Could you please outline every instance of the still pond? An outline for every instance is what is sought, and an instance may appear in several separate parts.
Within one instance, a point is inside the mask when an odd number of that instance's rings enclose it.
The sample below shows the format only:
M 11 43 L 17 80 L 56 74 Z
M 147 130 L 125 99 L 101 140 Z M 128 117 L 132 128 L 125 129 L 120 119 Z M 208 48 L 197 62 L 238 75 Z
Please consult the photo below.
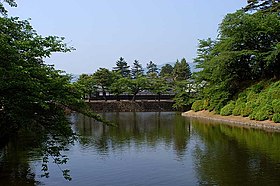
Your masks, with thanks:
M 50 178 L 42 178 L 40 158 L 20 145 L 21 141 L 14 140 L 6 147 L 0 150 L 0 185 L 60 185 L 80 185 L 113 186 L 169 185 L 175 186 L 186 185 L 280 185 L 280 133 L 264 131 L 253 129 L 240 128 L 222 124 L 217 124 L 201 120 L 182 117 L 180 113 L 170 112 L 126 112 L 119 113 L 104 113 L 103 116 L 116 123 L 119 127 L 106 127 L 83 115 L 73 114 L 69 118 L 73 124 L 73 128 L 80 136 L 78 141 L 73 146 L 69 146 L 69 151 L 65 152 L 69 159 L 68 163 L 61 168 L 71 169 L 72 182 L 65 180 L 59 168 L 53 164 L 49 163 Z

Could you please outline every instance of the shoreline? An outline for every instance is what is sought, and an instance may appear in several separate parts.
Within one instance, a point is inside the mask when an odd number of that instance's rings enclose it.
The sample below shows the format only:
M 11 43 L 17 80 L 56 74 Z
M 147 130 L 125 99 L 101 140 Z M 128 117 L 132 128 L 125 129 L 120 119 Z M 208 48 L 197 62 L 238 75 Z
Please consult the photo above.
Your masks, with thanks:
M 222 116 L 205 110 L 201 111 L 195 112 L 192 110 L 182 113 L 182 117 L 183 116 L 191 118 L 203 119 L 205 120 L 212 121 L 220 123 L 242 127 L 249 128 L 264 129 L 262 130 L 276 131 L 280 132 L 280 123 L 275 123 L 269 120 L 263 121 L 250 120 L 248 117 L 236 116 L 231 115 L 229 116 Z

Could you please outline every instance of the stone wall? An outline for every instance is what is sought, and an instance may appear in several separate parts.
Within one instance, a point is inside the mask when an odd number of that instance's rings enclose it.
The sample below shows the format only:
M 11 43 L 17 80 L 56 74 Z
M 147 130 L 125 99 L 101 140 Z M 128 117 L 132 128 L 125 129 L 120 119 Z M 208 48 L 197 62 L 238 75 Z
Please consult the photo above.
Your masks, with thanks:
M 159 101 L 161 102 L 155 101 L 149 101 L 145 100 L 147 101 L 134 101 L 136 102 L 130 101 L 94 101 L 88 102 L 88 103 L 92 109 L 96 112 L 135 112 L 133 111 L 140 112 L 151 112 L 170 111 L 177 111 L 172 106 L 174 103 L 174 101 Z

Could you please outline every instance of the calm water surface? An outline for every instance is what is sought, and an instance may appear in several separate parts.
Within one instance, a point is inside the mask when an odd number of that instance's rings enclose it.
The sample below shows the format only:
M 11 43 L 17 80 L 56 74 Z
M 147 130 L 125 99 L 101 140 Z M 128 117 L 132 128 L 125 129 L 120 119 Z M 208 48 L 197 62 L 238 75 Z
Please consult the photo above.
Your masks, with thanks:
M 50 173 L 50 178 L 40 178 L 41 163 L 33 153 L 16 145 L 20 142 L 15 141 L 0 151 L 0 185 L 106 185 L 114 186 L 121 185 L 170 185 L 174 186 L 181 185 L 280 185 L 280 134 L 252 129 L 244 129 L 230 126 L 211 123 L 200 120 L 191 120 L 187 118 L 181 117 L 179 113 L 169 112 L 162 113 L 148 112 L 139 112 L 135 113 L 107 113 L 102 115 L 118 124 L 117 128 L 104 126 L 82 115 L 75 114 L 70 117 L 74 130 L 80 134 L 80 140 L 65 153 L 71 160 L 63 167 L 71 170 L 72 181 L 67 181 L 63 178 L 59 168 L 55 165 L 49 163 Z

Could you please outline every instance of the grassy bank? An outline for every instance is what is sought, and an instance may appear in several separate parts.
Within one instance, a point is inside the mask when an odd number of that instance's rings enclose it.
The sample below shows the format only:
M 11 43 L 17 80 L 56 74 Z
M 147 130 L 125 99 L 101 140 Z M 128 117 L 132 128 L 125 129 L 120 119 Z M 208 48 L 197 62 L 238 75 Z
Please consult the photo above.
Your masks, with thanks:
M 280 81 L 267 80 L 269 81 L 263 81 L 253 85 L 237 95 L 236 98 L 228 102 L 221 110 L 217 112 L 223 116 L 227 116 L 232 115 L 237 116 L 248 117 L 252 120 L 262 121 L 267 120 L 271 120 L 276 123 L 280 123 Z M 205 110 L 211 110 L 207 100 L 199 100 L 194 102 L 192 106 L 192 110 L 196 111 Z

